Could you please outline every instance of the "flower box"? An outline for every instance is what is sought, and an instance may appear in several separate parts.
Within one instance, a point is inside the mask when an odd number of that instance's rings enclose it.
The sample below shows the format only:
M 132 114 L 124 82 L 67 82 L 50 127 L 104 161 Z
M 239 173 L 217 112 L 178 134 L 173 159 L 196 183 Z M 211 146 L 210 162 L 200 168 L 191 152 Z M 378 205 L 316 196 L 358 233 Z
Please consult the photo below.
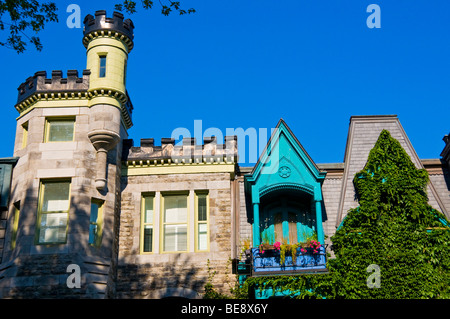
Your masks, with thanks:
M 289 254 L 285 254 L 284 262 L 281 262 L 280 251 L 276 249 L 268 250 L 263 253 L 260 251 L 259 247 L 252 249 L 252 271 L 253 275 L 264 275 L 272 273 L 286 273 L 308 271 L 326 271 L 326 252 L 325 245 L 321 245 L 318 248 L 317 253 L 314 253 L 314 249 L 302 252 L 300 247 L 297 248 L 294 258 Z

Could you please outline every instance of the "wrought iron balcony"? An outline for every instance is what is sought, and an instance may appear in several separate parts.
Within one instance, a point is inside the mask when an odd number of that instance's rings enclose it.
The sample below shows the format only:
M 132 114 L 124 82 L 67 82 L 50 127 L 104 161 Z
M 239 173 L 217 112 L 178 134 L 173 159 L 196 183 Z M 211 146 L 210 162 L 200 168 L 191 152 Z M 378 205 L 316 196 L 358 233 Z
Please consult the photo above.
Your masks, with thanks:
M 296 249 L 296 252 L 294 257 L 286 252 L 285 255 L 284 262 L 282 262 L 279 250 L 266 250 L 262 253 L 259 248 L 251 248 L 251 272 L 253 276 L 299 273 L 311 273 L 326 272 L 326 245 L 321 245 L 317 252 L 315 252 L 311 249 L 306 249 L 306 252 L 302 252 L 300 247 Z

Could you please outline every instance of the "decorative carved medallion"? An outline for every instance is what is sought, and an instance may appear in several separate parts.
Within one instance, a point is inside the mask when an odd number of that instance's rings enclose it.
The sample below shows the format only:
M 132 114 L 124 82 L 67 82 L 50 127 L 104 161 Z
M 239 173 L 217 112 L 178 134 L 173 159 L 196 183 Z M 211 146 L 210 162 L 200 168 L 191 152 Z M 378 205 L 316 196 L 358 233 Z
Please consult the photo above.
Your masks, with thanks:
M 289 177 L 291 174 L 291 169 L 287 166 L 281 166 L 278 171 L 280 177 L 285 178 Z

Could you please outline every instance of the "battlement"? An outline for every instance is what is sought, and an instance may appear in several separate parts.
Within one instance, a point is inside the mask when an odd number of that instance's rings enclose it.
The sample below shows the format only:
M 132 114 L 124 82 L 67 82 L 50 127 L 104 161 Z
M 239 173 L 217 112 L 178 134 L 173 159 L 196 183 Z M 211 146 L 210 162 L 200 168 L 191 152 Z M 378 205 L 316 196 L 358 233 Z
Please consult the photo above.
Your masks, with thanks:
M 175 145 L 175 139 L 171 138 L 161 138 L 161 146 L 155 146 L 153 138 L 141 139 L 141 146 L 137 147 L 133 146 L 133 139 L 124 140 L 123 145 L 123 153 L 122 157 L 123 161 L 134 162 L 143 162 L 148 164 L 152 164 L 164 162 L 173 163 L 206 163 L 226 161 L 227 162 L 237 162 L 238 151 L 237 146 L 237 136 L 225 136 L 225 144 L 217 144 L 217 137 L 205 137 L 202 145 L 196 145 L 196 138 L 183 138 L 182 145 Z
M 47 79 L 47 71 L 42 71 L 36 72 L 34 75 L 26 79 L 18 88 L 18 96 L 17 105 L 29 97 L 36 93 L 59 93 L 63 92 L 67 93 L 84 92 L 88 90 L 89 86 L 89 82 L 90 70 L 83 70 L 82 77 L 78 77 L 78 70 L 67 70 L 67 78 L 63 78 L 63 74 L 61 70 L 52 71 L 52 77 Z
M 84 28 L 83 32 L 84 38 L 83 42 L 86 48 L 89 41 L 89 38 L 91 34 L 102 31 L 108 31 L 120 34 L 128 38 L 128 40 L 130 43 L 130 51 L 132 47 L 132 41 L 134 38 L 134 25 L 132 20 L 128 19 L 124 20 L 123 14 L 115 11 L 112 18 L 106 17 L 106 10 L 100 10 L 95 12 L 95 18 L 90 14 L 87 15 L 84 20 Z

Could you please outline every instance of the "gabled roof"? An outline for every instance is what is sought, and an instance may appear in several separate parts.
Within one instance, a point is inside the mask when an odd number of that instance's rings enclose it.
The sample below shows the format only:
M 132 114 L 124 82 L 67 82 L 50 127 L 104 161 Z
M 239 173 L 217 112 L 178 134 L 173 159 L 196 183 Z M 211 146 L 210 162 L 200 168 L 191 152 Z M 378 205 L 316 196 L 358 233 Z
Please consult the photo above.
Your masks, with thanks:
M 374 146 L 382 130 L 385 129 L 389 131 L 392 137 L 398 140 L 418 169 L 424 168 L 422 164 L 399 120 L 396 115 L 378 115 L 374 116 L 351 116 L 344 161 L 344 173 L 341 190 L 336 222 L 336 227 L 338 227 L 346 215 L 350 208 L 355 208 L 358 204 L 355 198 L 355 191 L 353 183 L 353 178 L 356 173 L 364 168 L 370 151 Z M 430 205 L 439 210 L 448 217 L 450 217 L 442 202 L 431 181 L 430 181 L 427 191 Z
M 260 156 L 258 160 L 250 174 L 245 175 L 247 182 L 256 182 L 262 171 L 264 166 L 270 159 L 273 154 L 273 148 L 279 141 L 282 134 L 285 136 L 292 148 L 298 155 L 301 159 L 304 165 L 317 181 L 321 181 L 325 178 L 326 172 L 321 172 L 310 156 L 296 137 L 283 119 L 280 119 L 268 142 Z M 282 155 L 280 153 L 280 158 Z

